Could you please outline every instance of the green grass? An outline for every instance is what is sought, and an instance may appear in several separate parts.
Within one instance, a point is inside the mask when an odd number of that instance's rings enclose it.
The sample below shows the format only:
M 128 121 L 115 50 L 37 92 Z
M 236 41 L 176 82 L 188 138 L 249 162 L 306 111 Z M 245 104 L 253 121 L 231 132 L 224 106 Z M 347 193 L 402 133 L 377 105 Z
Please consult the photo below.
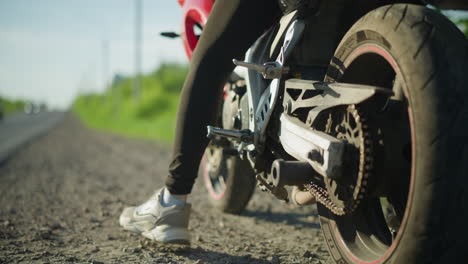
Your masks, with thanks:
M 170 142 L 173 140 L 175 128 L 175 119 L 179 97 L 180 90 L 187 72 L 187 67 L 174 64 L 164 64 L 152 73 L 142 76 L 142 88 L 139 100 L 136 100 L 133 95 L 133 78 L 128 77 L 115 82 L 104 94 L 89 94 L 79 96 L 75 101 L 73 107 L 73 111 L 90 127 L 100 130 L 128 136 L 136 138 L 142 138 L 160 141 Z
M 5 115 L 21 111 L 24 109 L 25 103 L 24 101 L 20 100 L 10 100 L 6 98 L 2 98 L 0 97 L 1 104 L 3 108 L 3 114 Z
M 467 38 L 468 36 L 468 18 L 463 18 L 465 19 L 461 19 L 455 20 L 455 22 L 458 26 L 464 33 Z

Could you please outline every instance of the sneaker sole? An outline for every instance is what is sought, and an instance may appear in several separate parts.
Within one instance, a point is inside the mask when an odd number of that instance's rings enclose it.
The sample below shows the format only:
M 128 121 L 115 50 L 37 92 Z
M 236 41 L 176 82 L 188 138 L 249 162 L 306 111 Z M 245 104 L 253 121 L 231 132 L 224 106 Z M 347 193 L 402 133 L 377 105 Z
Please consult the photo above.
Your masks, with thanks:
M 125 231 L 126 230 L 132 232 L 136 234 L 141 234 L 142 232 L 141 230 L 133 226 L 129 225 L 121 225 Z
M 150 239 L 165 243 L 186 244 L 190 244 L 190 234 L 186 228 L 180 228 L 167 226 L 159 226 L 149 231 L 143 232 L 142 235 Z

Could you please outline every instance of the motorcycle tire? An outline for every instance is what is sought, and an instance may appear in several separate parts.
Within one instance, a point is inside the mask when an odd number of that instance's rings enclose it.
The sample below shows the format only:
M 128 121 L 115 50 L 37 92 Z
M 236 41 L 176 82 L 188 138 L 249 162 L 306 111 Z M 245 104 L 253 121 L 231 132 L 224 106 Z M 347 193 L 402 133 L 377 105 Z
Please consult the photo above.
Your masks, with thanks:
M 398 228 L 392 233 L 382 213 L 384 206 L 379 198 L 367 197 L 356 212 L 349 215 L 338 216 L 322 205 L 318 205 L 322 230 L 332 258 L 338 263 L 365 263 L 369 264 L 388 263 L 468 263 L 468 62 L 468 41 L 456 26 L 440 13 L 422 6 L 406 4 L 393 4 L 373 10 L 357 21 L 342 39 L 330 64 L 326 80 L 376 85 L 392 89 L 398 80 L 406 103 L 405 112 L 408 127 L 410 143 L 408 174 L 394 174 L 392 180 L 407 184 L 389 186 L 387 196 L 400 197 L 404 203 L 400 209 Z M 390 170 L 393 164 L 382 164 Z M 403 151 L 393 155 L 403 155 Z M 374 175 L 378 181 L 384 180 Z
M 253 194 L 256 184 L 255 175 L 248 162 L 239 158 L 238 156 L 228 155 L 224 154 L 222 148 L 211 145 L 209 145 L 206 150 L 201 162 L 198 173 L 199 177 L 203 178 L 206 187 L 208 191 L 209 199 L 216 208 L 225 213 L 235 214 L 239 214 L 244 210 Z

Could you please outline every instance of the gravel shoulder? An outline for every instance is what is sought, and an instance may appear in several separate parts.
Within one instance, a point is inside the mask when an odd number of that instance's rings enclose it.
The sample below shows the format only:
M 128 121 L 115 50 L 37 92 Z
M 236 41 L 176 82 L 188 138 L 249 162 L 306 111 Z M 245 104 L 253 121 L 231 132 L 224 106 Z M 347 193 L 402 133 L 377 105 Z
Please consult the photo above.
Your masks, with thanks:
M 222 214 L 209 204 L 201 178 L 199 179 L 189 200 L 193 205 L 190 227 L 192 237 L 191 246 L 170 246 L 152 242 L 142 237 L 123 231 L 118 224 L 118 216 L 125 206 L 141 203 L 163 184 L 167 167 L 169 163 L 170 147 L 146 141 L 129 139 L 88 129 L 72 114 L 67 114 L 63 120 L 47 134 L 28 144 L 0 168 L 0 263 L 226 263 L 332 263 L 322 236 L 315 206 L 299 208 L 276 200 L 268 194 L 256 191 L 245 212 L 241 216 Z

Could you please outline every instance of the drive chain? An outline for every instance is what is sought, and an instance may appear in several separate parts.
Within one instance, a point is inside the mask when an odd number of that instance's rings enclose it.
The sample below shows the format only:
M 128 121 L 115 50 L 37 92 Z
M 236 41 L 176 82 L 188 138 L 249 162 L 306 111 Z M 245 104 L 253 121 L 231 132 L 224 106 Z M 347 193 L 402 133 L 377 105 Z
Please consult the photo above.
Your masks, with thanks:
M 345 202 L 345 206 L 340 206 L 333 202 L 329 195 L 328 190 L 312 182 L 305 186 L 310 193 L 315 196 L 316 200 L 327 208 L 333 213 L 340 216 L 354 212 L 364 198 L 367 191 L 368 180 L 373 168 L 373 142 L 370 135 L 367 119 L 363 117 L 363 114 L 354 104 L 348 108 L 355 120 L 359 124 L 362 134 L 360 141 L 359 161 L 360 161 L 356 185 L 354 188 L 354 199 Z

